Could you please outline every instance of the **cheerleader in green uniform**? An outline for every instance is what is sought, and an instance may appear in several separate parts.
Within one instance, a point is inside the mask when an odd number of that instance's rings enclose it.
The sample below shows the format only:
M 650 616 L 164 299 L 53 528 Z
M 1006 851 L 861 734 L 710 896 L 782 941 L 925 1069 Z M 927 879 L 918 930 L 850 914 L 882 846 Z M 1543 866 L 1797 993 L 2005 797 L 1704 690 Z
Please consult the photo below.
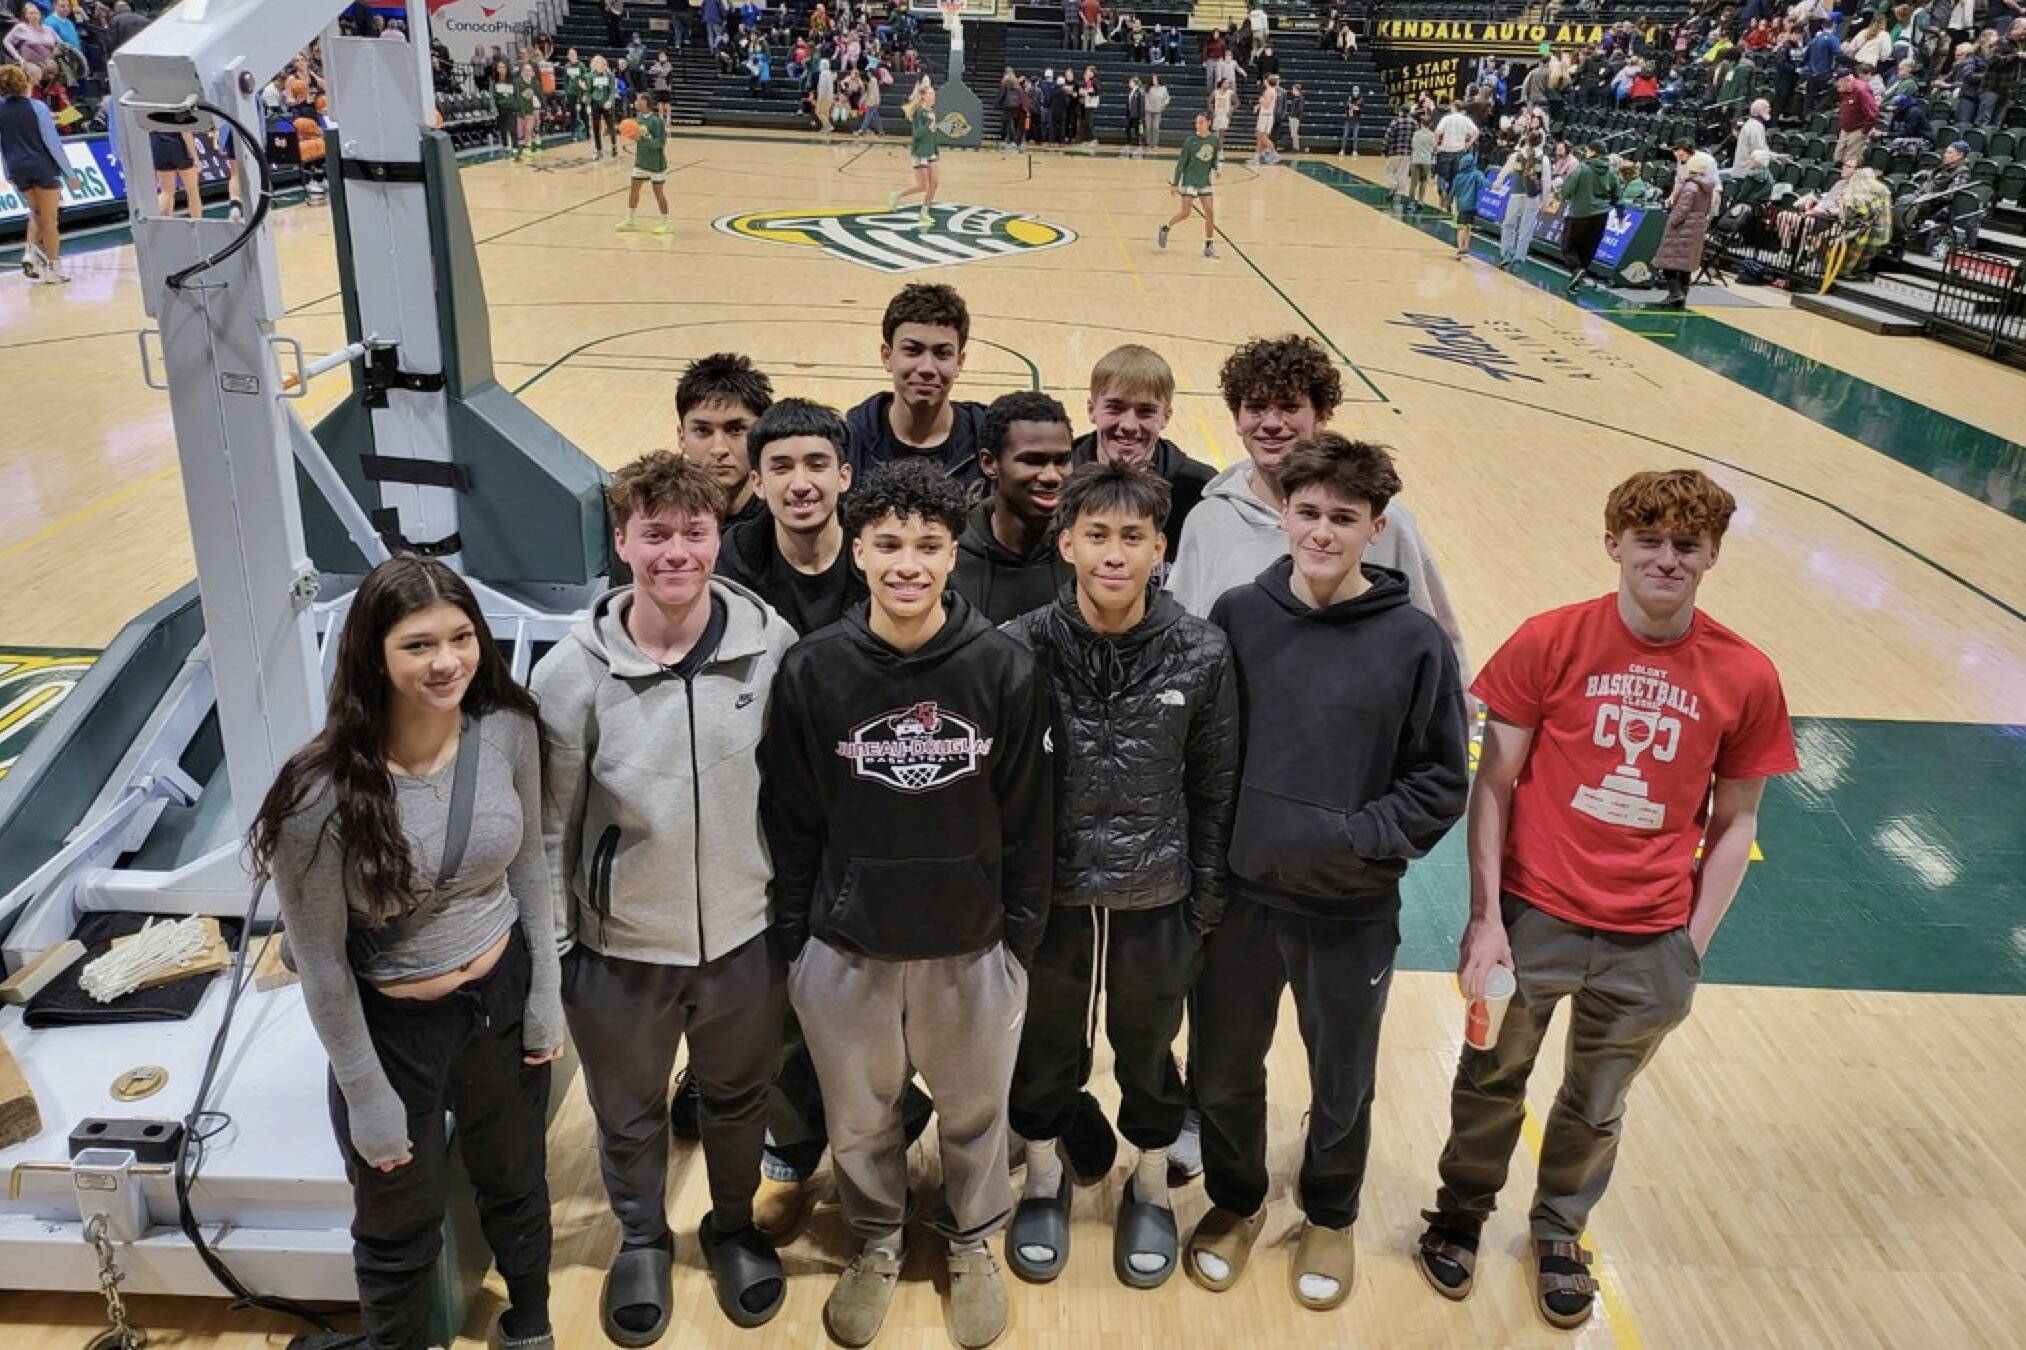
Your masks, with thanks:
M 933 222 L 929 209 L 939 183 L 938 162 L 938 137 L 933 110 L 936 102 L 936 92 L 928 77 L 923 76 L 902 111 L 910 125 L 910 159 L 914 174 L 914 185 L 890 194 L 889 211 L 898 211 L 903 199 L 920 195 L 920 208 L 916 220 L 917 227 L 926 228 Z

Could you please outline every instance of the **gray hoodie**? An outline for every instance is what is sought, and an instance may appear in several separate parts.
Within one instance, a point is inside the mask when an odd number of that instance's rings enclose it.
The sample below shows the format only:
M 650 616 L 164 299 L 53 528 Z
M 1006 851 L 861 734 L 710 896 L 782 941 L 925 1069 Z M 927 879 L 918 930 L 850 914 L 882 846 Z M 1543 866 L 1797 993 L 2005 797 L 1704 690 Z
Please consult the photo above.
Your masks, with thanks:
M 1201 501 L 1192 514 L 1166 587 L 1191 614 L 1206 618 L 1214 603 L 1226 590 L 1249 583 L 1289 550 L 1279 513 L 1250 491 L 1251 461 L 1243 460 L 1221 471 L 1206 487 Z M 1385 531 L 1367 548 L 1363 563 L 1399 571 L 1406 578 L 1411 605 L 1434 618 L 1452 645 L 1465 688 L 1470 679 L 1461 629 L 1436 566 L 1407 507 L 1397 499 L 1387 506 Z
M 726 604 L 726 627 L 716 652 L 689 680 L 643 655 L 625 629 L 634 589 L 622 586 L 600 597 L 589 616 L 538 663 L 530 680 L 551 738 L 543 803 L 543 833 L 562 939 L 580 941 L 599 953 L 647 963 L 692 967 L 723 956 L 767 929 L 771 866 L 759 819 L 760 774 L 755 753 L 769 708 L 773 676 L 796 635 L 753 591 L 719 576 L 709 586 Z

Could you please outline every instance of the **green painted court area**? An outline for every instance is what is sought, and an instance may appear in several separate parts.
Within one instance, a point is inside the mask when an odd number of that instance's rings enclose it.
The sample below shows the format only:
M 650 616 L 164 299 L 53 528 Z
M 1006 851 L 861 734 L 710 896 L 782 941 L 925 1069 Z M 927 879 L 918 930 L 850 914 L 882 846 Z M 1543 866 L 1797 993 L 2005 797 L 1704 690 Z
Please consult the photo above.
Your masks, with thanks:
M 1795 718 L 1802 773 L 1769 783 L 1758 836 L 1765 861 L 1754 864 L 1706 959 L 1704 977 L 1717 982 L 1814 988 L 2026 995 L 2026 812 L 2020 811 L 2020 784 L 2026 784 L 2026 727 Z M 1468 906 L 1463 826 L 1459 825 L 1430 856 L 1410 869 L 1404 888 L 1401 962 L 1412 969 L 1452 969 Z
M 98 654 L 95 650 L 35 648 L 0 646 L 0 777 L 4 777 L 35 734 L 95 662 Z

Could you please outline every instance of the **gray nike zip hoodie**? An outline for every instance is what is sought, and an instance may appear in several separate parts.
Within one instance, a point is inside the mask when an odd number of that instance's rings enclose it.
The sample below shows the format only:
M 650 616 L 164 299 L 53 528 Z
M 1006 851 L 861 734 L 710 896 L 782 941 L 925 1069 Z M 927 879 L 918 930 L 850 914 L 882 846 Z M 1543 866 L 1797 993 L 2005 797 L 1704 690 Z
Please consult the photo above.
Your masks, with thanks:
M 726 626 L 716 653 L 689 679 L 643 655 L 625 628 L 634 588 L 619 587 L 596 600 L 591 614 L 537 664 L 530 681 L 551 739 L 543 798 L 543 835 L 557 903 L 559 938 L 582 942 L 600 954 L 647 963 L 692 967 L 721 957 L 767 929 L 771 865 L 759 818 L 760 777 L 756 754 L 780 660 L 797 636 L 752 590 L 718 576 L 709 586 L 726 604 Z

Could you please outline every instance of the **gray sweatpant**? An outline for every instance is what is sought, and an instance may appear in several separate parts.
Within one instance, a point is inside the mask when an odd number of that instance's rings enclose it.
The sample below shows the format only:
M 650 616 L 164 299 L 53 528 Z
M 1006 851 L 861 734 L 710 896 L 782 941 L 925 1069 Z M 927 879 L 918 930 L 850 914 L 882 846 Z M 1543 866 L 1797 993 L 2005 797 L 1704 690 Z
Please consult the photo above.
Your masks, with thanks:
M 763 933 L 711 963 L 688 967 L 631 961 L 602 954 L 579 944 L 563 960 L 561 991 L 571 1035 L 583 1064 L 587 1094 L 597 1124 L 602 1178 L 627 1244 L 655 1242 L 668 1232 L 665 1197 L 670 1136 L 670 1078 L 679 1044 L 688 1036 L 691 1073 L 701 1095 L 701 1131 L 714 1217 L 721 1232 L 750 1224 L 786 1004 L 784 965 Z
M 1027 1004 L 1027 975 L 1003 944 L 965 956 L 891 962 L 849 953 L 812 938 L 789 970 L 788 989 L 821 1082 L 834 1169 L 845 1217 L 863 1245 L 896 1243 L 904 1221 L 908 1184 L 901 1103 L 912 1073 L 919 1072 L 935 1105 L 944 1194 L 930 1221 L 934 1230 L 954 1244 L 981 1241 L 1003 1225 L 1014 1207 L 1008 1167 L 1008 1095 Z
M 1685 928 L 1647 935 L 1620 933 L 1569 923 L 1508 894 L 1502 907 L 1518 986 L 1492 1050 L 1463 1049 L 1452 1090 L 1452 1130 L 1439 1163 L 1438 1211 L 1482 1217 L 1492 1212 L 1522 1128 L 1527 1082 L 1557 1003 L 1566 996 L 1573 1001 L 1563 1082 L 1545 1127 L 1530 1227 L 1534 1238 L 1576 1241 L 1611 1179 L 1629 1090 L 1668 1034 L 1688 1016 L 1701 962 Z

